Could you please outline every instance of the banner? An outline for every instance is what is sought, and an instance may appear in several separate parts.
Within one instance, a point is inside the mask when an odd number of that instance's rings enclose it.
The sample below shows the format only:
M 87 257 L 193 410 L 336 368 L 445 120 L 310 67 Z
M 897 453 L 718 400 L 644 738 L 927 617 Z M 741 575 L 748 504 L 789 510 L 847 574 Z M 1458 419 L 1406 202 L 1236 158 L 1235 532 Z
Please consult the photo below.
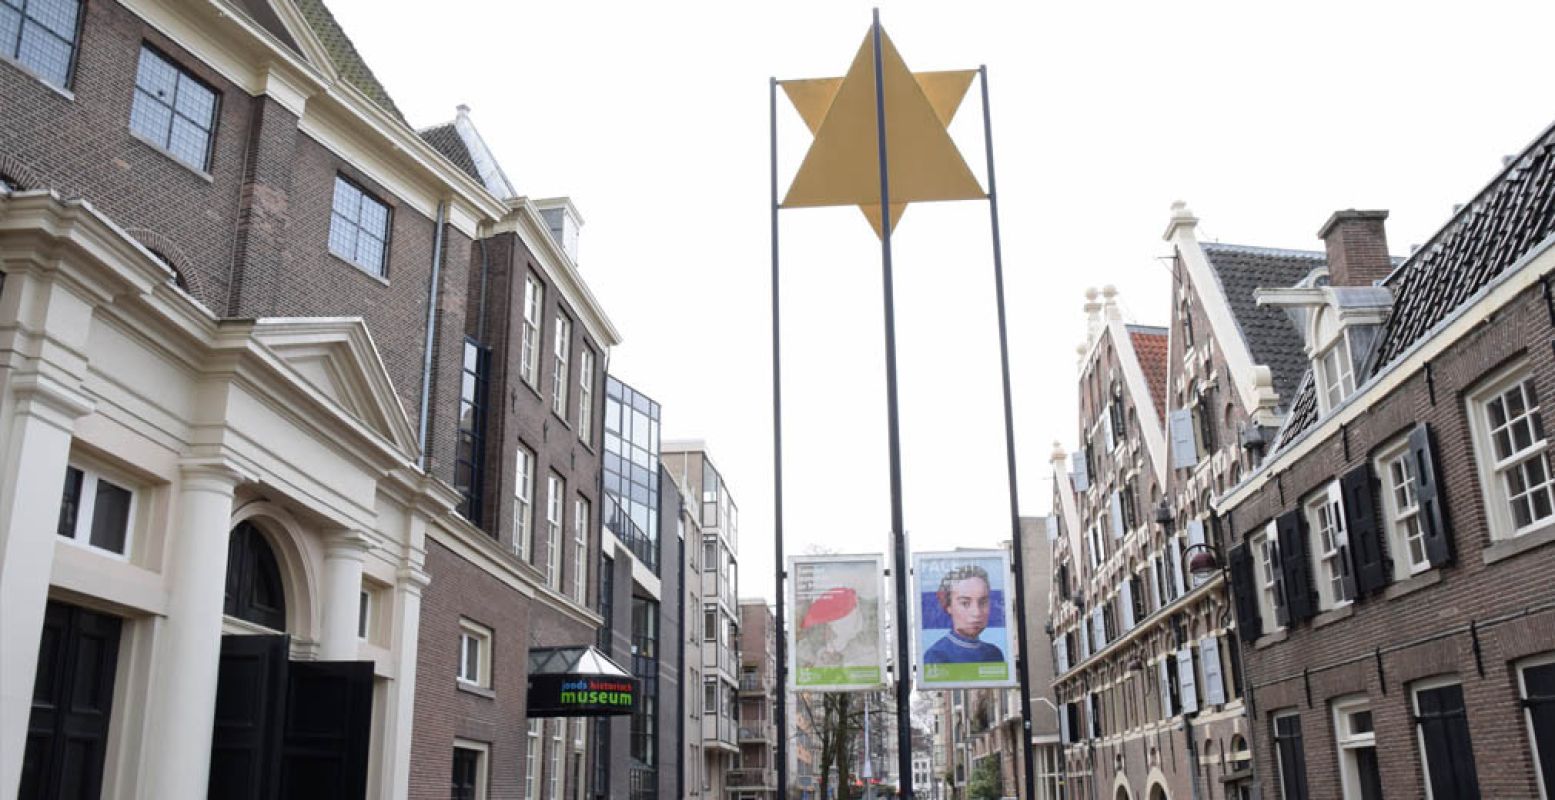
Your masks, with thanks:
M 886 648 L 884 640 L 885 617 L 882 613 L 884 562 L 881 555 L 795 556 L 789 559 L 790 608 L 793 614 L 789 625 L 790 689 L 811 692 L 876 690 L 884 685 Z
M 1004 687 L 1015 685 L 1014 656 L 1007 620 L 1006 601 L 1010 580 L 1009 553 L 1003 550 L 962 550 L 947 552 L 914 554 L 914 572 L 918 613 L 913 632 L 917 656 L 918 686 L 923 689 Z

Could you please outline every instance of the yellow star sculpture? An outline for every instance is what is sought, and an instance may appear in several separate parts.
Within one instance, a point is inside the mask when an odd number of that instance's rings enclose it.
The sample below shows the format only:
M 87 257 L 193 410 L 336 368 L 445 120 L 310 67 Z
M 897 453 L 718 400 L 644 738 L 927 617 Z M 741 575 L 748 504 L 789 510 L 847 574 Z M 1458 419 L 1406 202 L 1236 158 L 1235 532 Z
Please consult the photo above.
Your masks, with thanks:
M 882 232 L 873 36 L 867 34 L 845 77 L 783 81 L 783 89 L 815 137 L 781 205 L 786 208 L 843 205 L 858 205 L 879 236 Z M 882 62 L 892 230 L 909 202 L 974 199 L 986 196 L 949 135 L 948 128 L 976 72 L 971 70 L 910 73 L 890 39 L 881 31 Z

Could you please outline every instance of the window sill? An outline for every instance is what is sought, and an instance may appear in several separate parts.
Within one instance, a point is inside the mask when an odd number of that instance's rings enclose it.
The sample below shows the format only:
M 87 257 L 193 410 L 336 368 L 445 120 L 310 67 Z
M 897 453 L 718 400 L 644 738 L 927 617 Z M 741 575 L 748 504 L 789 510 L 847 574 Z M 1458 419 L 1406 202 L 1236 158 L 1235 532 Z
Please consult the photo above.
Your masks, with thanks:
M 131 139 L 141 144 L 199 178 L 207 183 L 214 184 L 214 178 L 209 172 L 192 166 L 179 158 L 161 146 L 144 138 L 136 131 L 130 130 Z
M 1312 629 L 1316 630 L 1338 622 L 1353 616 L 1355 607 L 1353 601 L 1343 606 L 1316 615 L 1312 620 Z
M 8 56 L 0 56 L 0 63 L 8 64 L 22 72 L 23 74 L 59 95 L 64 99 L 70 102 L 75 102 L 75 95 L 69 90 L 61 86 L 56 85 L 20 61 Z M 75 45 L 79 51 L 79 40 Z
M 496 700 L 496 694 L 494 690 L 490 688 L 477 685 L 456 678 L 456 687 L 459 691 L 492 700 Z
M 1555 541 L 1555 524 L 1549 524 L 1542 528 L 1518 536 L 1514 538 L 1498 542 L 1484 549 L 1482 553 L 1483 564 L 1489 565 L 1543 546 Z
M 1401 581 L 1395 582 L 1384 590 L 1383 596 L 1384 600 L 1393 600 L 1416 592 L 1437 584 L 1441 581 L 1441 569 L 1432 569 Z
M 1254 642 L 1254 650 L 1262 650 L 1284 641 L 1288 638 L 1288 629 L 1280 629 L 1280 630 L 1263 635 Z
M 573 426 L 571 424 L 563 415 L 559 414 L 553 409 L 551 411 L 551 416 L 558 421 L 569 431 L 573 430 Z
M 386 287 L 390 285 L 389 279 L 385 276 L 376 274 L 356 263 L 339 255 L 335 251 L 327 249 L 327 253 L 331 258 L 340 263 L 349 267 L 354 271 L 361 275 L 377 282 Z

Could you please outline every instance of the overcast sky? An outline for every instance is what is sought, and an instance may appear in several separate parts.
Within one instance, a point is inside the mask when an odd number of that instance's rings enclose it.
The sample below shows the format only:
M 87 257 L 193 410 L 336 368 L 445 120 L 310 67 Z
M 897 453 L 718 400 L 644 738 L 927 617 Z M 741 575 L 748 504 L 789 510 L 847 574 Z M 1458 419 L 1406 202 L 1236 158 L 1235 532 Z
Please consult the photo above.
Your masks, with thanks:
M 1550 3 L 1061 3 L 885 2 L 881 19 L 911 70 L 989 67 L 1011 334 L 1022 513 L 1045 514 L 1051 502 L 1050 444 L 1075 445 L 1075 347 L 1084 336 L 1083 291 L 1114 283 L 1129 321 L 1163 324 L 1169 311 L 1163 232 L 1171 202 L 1182 198 L 1199 215 L 1203 240 L 1319 250 L 1315 232 L 1333 210 L 1387 208 L 1390 250 L 1403 256 L 1494 176 L 1502 156 L 1519 151 L 1553 119 L 1547 46 L 1555 9 Z M 331 0 L 330 6 L 414 126 L 446 122 L 463 102 L 519 192 L 534 197 L 570 195 L 583 214 L 580 268 L 625 339 L 611 354 L 610 372 L 663 403 L 665 437 L 705 439 L 741 510 L 741 595 L 772 597 L 772 458 L 769 342 L 768 79 L 841 76 L 868 30 L 871 4 L 842 1 L 636 3 Z M 782 212 L 786 550 L 884 551 L 890 534 L 879 242 L 856 208 Z M 1010 534 L 987 203 L 912 205 L 894 238 L 906 523 L 914 550 L 993 545 Z M 780 187 L 784 191 L 811 138 L 785 99 L 779 97 Z M 975 173 L 985 178 L 980 108 L 975 84 L 951 129 Z

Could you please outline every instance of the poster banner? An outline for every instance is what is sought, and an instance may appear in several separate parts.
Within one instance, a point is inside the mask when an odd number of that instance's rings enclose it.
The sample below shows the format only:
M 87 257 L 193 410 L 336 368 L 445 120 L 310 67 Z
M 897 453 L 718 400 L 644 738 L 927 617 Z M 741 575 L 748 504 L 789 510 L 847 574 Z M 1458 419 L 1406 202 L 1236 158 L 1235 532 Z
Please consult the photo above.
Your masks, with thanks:
M 913 636 L 917 656 L 918 686 L 924 689 L 1001 687 L 1015 685 L 1014 658 L 1005 605 L 1011 589 L 1009 553 L 1002 550 L 962 550 L 914 554 L 916 617 Z
M 876 690 L 885 684 L 885 616 L 882 608 L 884 568 L 883 555 L 852 555 L 798 556 L 789 558 L 790 607 L 793 615 L 789 624 L 790 688 L 795 691 L 819 692 Z

